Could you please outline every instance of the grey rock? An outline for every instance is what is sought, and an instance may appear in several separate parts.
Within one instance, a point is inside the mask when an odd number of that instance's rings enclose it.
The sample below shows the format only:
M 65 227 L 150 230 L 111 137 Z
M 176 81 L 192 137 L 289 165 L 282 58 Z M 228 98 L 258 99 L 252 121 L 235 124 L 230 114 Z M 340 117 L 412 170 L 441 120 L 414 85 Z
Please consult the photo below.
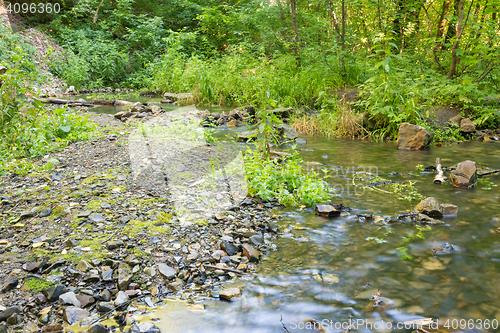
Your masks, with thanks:
M 465 118 L 460 121 L 460 130 L 465 133 L 472 133 L 476 131 L 476 127 L 474 123 L 469 119 L 467 118 Z
M 43 218 L 44 217 L 50 216 L 52 213 L 52 209 L 48 208 L 44 209 L 42 209 L 39 213 L 39 217 Z
M 21 313 L 21 308 L 17 306 L 13 306 L 11 307 L 10 307 L 1 312 L 0 313 L 0 322 L 4 322 L 5 321 L 12 315 Z
M 108 302 L 111 300 L 111 294 L 109 290 L 107 289 L 105 289 L 101 292 L 100 296 L 103 301 Z
M 158 266 L 158 270 L 161 275 L 165 278 L 169 280 L 174 279 L 176 275 L 175 269 L 163 263 L 159 263 Z
M 327 217 L 332 217 L 339 216 L 341 213 L 342 212 L 331 205 L 325 204 L 317 204 L 315 208 L 315 214 L 320 216 Z
M 115 297 L 114 305 L 118 308 L 124 306 L 129 300 L 129 296 L 123 291 L 119 291 L 116 298 Z
M 298 138 L 298 134 L 296 130 L 289 125 L 285 124 L 281 124 L 277 126 L 278 130 L 278 135 L 280 136 L 280 140 L 284 142 L 293 141 L 294 141 Z
M 107 244 L 107 248 L 110 250 L 112 250 L 120 247 L 124 245 L 123 241 L 119 240 L 115 241 L 109 242 Z
M 456 205 L 450 204 L 441 204 L 441 209 L 443 216 L 454 217 L 452 216 L 457 216 L 458 212 L 458 208 Z
M 97 324 L 93 326 L 85 333 L 108 333 L 109 331 L 109 330 L 106 326 L 99 324 Z
M 257 131 L 246 131 L 239 133 L 236 138 L 238 142 L 248 142 L 255 141 L 257 137 Z
M 229 256 L 236 255 L 239 251 L 239 247 L 227 241 L 222 241 L 223 249 Z
M 257 234 L 250 237 L 250 241 L 255 245 L 259 245 L 264 243 L 264 239 L 263 235 L 259 234 Z
M 9 291 L 17 287 L 19 280 L 18 279 L 14 277 L 11 277 L 7 279 L 7 281 L 2 285 L 1 292 L 2 293 L 4 293 Z
M 59 296 L 59 298 L 62 304 L 70 304 L 76 307 L 80 308 L 81 307 L 81 303 L 77 298 L 74 292 L 68 292 Z
M 77 246 L 79 243 L 79 241 L 75 239 L 71 239 L 71 238 L 67 240 L 65 244 L 67 246 L 65 247 L 71 248 Z
M 97 310 L 98 308 L 98 312 L 103 313 L 107 313 L 113 311 L 115 308 L 115 306 L 113 302 L 100 302 L 98 305 Z
M 81 321 L 86 318 L 90 316 L 90 313 L 87 311 L 77 307 L 69 306 L 71 307 L 67 307 L 64 311 L 64 320 L 70 324 L 71 325 Z
M 97 223 L 101 222 L 105 220 L 105 217 L 101 214 L 93 214 L 89 216 L 89 219 L 94 222 Z
M 59 299 L 59 296 L 65 293 L 66 292 L 66 288 L 65 286 L 61 284 L 56 284 L 58 285 L 52 286 L 43 291 L 48 300 L 48 301 L 53 302 Z
M 113 274 L 113 270 L 111 269 L 107 269 L 109 270 L 105 270 L 101 272 L 102 278 L 102 280 L 107 281 L 111 281 L 112 279 Z

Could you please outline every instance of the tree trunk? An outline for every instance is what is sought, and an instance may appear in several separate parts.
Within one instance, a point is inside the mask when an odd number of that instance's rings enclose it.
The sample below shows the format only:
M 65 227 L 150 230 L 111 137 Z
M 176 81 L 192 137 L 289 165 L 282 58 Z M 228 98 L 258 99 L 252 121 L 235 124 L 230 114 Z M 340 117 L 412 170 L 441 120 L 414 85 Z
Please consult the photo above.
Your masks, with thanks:
M 104 0 L 101 0 L 95 12 L 93 19 L 93 23 L 96 23 L 97 22 L 98 14 L 99 11 L 102 4 L 103 4 Z
M 449 72 L 448 73 L 448 79 L 452 79 L 455 74 L 458 61 L 458 58 L 457 51 L 459 47 L 460 40 L 463 29 L 463 20 L 464 4 L 465 0 L 458 0 L 458 4 L 457 8 L 458 14 L 458 21 L 456 29 L 455 28 L 456 34 L 456 38 L 453 44 L 452 57 L 452 59 Z
M 396 4 L 397 8 L 395 19 L 393 21 L 393 29 L 395 33 L 395 43 L 401 50 L 402 46 L 403 36 L 402 26 L 402 22 L 401 22 L 404 16 L 404 0 L 397 0 Z
M 296 13 L 296 0 L 290 0 L 291 11 L 292 13 L 292 18 L 294 34 L 294 45 L 295 43 L 294 50 L 295 54 L 298 65 L 300 66 L 299 45 L 299 40 L 297 24 Z
M 438 28 L 436 36 L 436 39 L 439 40 L 443 37 L 446 26 L 446 22 L 447 22 L 446 16 L 448 13 L 449 8 L 451 1 L 452 0 L 444 0 L 443 3 L 441 12 L 437 26 Z
M 444 50 L 448 49 L 447 48 L 446 44 L 456 35 L 456 28 L 455 21 L 451 18 L 448 22 L 448 26 L 447 31 L 444 42 L 442 48 Z M 461 0 L 454 0 L 453 9 L 453 16 L 457 16 L 459 11 L 459 4 Z

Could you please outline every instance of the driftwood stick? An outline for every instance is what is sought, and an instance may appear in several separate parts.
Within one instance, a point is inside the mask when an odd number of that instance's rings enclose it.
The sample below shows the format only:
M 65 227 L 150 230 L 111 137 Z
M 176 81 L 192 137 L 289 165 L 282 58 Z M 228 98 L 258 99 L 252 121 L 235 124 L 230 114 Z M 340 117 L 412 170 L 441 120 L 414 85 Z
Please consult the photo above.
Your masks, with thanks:
M 483 173 L 479 173 L 477 176 L 481 178 L 481 177 L 497 173 L 500 173 L 500 168 L 499 170 L 495 170 L 488 172 Z
M 436 184 L 440 184 L 446 181 L 445 180 L 445 179 L 441 164 L 440 163 L 440 159 L 438 158 L 436 158 L 436 169 L 437 173 L 434 179 L 434 183 Z

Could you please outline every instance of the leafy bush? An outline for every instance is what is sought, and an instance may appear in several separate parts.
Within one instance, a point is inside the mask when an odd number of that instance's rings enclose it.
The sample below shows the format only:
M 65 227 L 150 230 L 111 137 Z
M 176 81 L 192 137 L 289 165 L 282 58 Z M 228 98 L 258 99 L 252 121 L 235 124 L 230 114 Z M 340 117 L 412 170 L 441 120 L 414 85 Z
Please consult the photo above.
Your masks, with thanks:
M 316 203 L 328 201 L 329 198 L 328 187 L 327 183 L 321 180 L 315 172 L 306 173 L 302 166 L 302 160 L 298 157 L 298 153 L 294 152 L 281 163 L 275 159 L 264 159 L 260 152 L 247 150 L 244 157 L 249 195 L 257 196 L 265 200 L 275 199 L 282 204 L 287 205 L 296 205 L 301 204 L 312 205 Z

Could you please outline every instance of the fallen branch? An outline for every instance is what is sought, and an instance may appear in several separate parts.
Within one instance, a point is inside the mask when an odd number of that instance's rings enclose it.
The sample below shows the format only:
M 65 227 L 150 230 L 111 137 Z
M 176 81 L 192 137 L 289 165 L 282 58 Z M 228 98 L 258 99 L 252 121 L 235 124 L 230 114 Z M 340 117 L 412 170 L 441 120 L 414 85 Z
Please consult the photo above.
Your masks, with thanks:
M 438 158 L 436 158 L 436 169 L 437 173 L 435 177 L 433 182 L 436 184 L 441 184 L 447 180 L 445 179 L 441 164 L 440 163 L 440 159 Z
M 53 99 L 46 99 L 48 100 L 43 100 L 44 103 L 59 104 L 63 105 L 76 106 L 88 106 L 90 107 L 95 105 L 91 103 L 92 102 L 73 100 Z
M 481 177 L 497 173 L 500 173 L 500 169 L 498 170 L 494 170 L 489 172 L 481 173 L 478 174 L 477 177 L 481 178 Z

